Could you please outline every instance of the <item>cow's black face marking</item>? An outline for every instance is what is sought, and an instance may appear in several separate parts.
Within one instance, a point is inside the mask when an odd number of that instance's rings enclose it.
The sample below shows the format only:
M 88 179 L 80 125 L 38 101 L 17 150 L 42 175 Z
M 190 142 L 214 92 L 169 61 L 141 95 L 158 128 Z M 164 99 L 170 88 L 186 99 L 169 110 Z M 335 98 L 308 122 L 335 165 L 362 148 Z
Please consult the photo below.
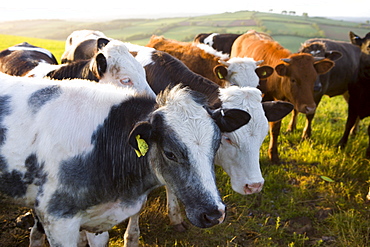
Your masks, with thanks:
M 33 113 L 37 113 L 37 112 L 44 104 L 53 99 L 57 98 L 61 95 L 61 91 L 59 86 L 55 85 L 48 87 L 46 87 L 35 92 L 31 95 L 28 101 L 28 104 L 30 108 L 31 108 Z

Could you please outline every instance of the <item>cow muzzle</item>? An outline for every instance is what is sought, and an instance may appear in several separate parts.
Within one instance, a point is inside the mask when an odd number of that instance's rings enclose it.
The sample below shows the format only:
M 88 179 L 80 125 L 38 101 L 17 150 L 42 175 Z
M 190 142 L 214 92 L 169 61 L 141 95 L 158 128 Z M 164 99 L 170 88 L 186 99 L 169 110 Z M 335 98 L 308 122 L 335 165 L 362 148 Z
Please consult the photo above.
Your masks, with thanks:
M 260 183 L 246 184 L 244 188 L 244 191 L 246 195 L 251 194 L 257 193 L 261 191 L 264 183 L 262 182 Z

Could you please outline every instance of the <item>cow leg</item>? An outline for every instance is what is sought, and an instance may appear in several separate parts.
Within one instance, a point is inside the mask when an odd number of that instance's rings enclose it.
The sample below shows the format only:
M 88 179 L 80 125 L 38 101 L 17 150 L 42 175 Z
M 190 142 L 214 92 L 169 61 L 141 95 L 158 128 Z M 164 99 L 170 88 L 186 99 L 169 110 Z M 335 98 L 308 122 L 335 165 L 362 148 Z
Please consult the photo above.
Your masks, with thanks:
M 129 220 L 124 236 L 124 247 L 138 247 L 139 245 L 140 230 L 139 226 L 139 222 L 140 212 L 130 217 Z
M 353 136 L 357 134 L 355 133 L 357 133 L 359 129 L 359 125 L 360 119 L 358 116 L 355 123 L 353 126 L 350 131 L 350 135 Z M 343 97 L 347 103 L 348 105 L 349 99 L 349 95 L 348 91 L 344 93 L 343 96 Z
M 368 127 L 368 132 L 369 142 L 368 147 L 366 151 L 366 158 L 370 159 L 370 124 Z
M 287 132 L 293 132 L 296 128 L 297 119 L 298 115 L 298 112 L 295 108 L 292 112 L 292 116 L 287 128 Z
M 81 247 L 87 246 L 90 247 L 107 247 L 109 243 L 109 233 L 107 232 L 97 233 L 93 233 L 85 231 L 80 231 L 87 237 L 85 237 L 88 243 L 88 245 L 82 245 Z M 80 244 L 81 242 L 81 234 L 80 235 Z
M 80 218 L 59 218 L 59 219 L 52 217 L 46 216 L 42 219 L 40 219 L 44 228 L 47 238 L 51 247 L 55 247 L 72 246 L 76 247 L 78 245 L 80 236 Z
M 183 232 L 187 230 L 187 226 L 181 214 L 181 209 L 179 204 L 177 198 L 172 191 L 166 187 L 167 205 L 168 217 L 169 215 L 170 221 L 170 225 L 172 225 L 175 231 L 179 232 Z
M 34 221 L 34 225 L 31 230 L 30 235 L 30 241 L 29 246 L 32 247 L 42 247 L 46 246 L 45 243 L 45 232 L 41 223 L 33 211 Z
M 305 127 L 303 131 L 302 136 L 301 138 L 304 139 L 309 139 L 311 137 L 312 133 L 312 121 L 315 115 L 315 113 L 313 114 L 306 114 L 306 122 Z
M 270 140 L 268 152 L 269 158 L 272 163 L 276 163 L 275 164 L 280 162 L 278 151 L 278 137 L 280 133 L 281 123 L 281 119 L 280 121 L 274 122 L 270 122 Z
M 350 134 L 350 131 L 355 124 L 358 117 L 357 114 L 353 113 L 351 109 L 348 110 L 348 115 L 345 127 L 345 129 L 344 133 L 342 137 L 337 145 L 339 147 L 343 149 L 347 143 L 349 134 Z

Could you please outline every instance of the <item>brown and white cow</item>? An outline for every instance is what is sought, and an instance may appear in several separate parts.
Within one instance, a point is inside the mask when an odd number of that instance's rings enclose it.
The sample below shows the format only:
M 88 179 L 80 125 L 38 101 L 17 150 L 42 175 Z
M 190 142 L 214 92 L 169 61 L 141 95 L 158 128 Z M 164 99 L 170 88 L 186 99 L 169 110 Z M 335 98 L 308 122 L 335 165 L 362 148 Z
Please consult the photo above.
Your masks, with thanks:
M 269 40 L 258 40 L 244 39 L 242 34 L 234 43 L 232 50 L 231 57 L 242 57 L 246 56 L 254 58 L 256 60 L 264 60 L 264 64 L 274 67 L 275 71 L 267 80 L 265 91 L 264 100 L 284 100 L 292 103 L 297 111 L 306 114 L 310 114 L 314 113 L 316 109 L 316 105 L 313 94 L 314 88 L 314 84 L 318 75 L 326 73 L 334 66 L 334 62 L 328 59 L 316 59 L 310 54 L 299 53 L 293 54 L 288 50 L 281 46 L 278 42 Z M 280 131 L 281 121 L 270 123 L 270 134 L 269 157 L 272 162 L 279 163 L 279 157 L 277 148 L 278 144 L 277 142 Z M 244 46 L 249 49 L 243 49 Z
M 157 50 L 164 51 L 182 61 L 190 70 L 207 78 L 223 87 L 230 85 L 247 86 L 257 87 L 259 83 L 260 78 L 266 78 L 271 74 L 272 70 L 269 66 L 257 66 L 262 62 L 246 57 L 241 57 L 230 59 L 224 63 L 220 62 L 220 57 L 217 56 L 191 43 L 178 41 L 164 38 L 163 36 L 157 36 L 153 35 L 146 46 L 154 48 Z
M 23 43 L 10 47 L 0 52 L 0 72 L 15 76 L 23 76 L 40 64 L 46 64 L 57 65 L 58 63 L 56 59 L 53 54 L 49 51 L 43 48 L 32 45 L 24 41 Z

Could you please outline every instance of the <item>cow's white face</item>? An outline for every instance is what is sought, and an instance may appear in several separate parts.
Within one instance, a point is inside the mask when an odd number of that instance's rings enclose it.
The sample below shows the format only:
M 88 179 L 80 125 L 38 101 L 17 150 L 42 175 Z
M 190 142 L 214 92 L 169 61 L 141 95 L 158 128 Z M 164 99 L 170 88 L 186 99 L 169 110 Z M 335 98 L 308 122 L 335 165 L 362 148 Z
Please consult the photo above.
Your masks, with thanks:
M 102 49 L 101 53 L 105 56 L 107 63 L 107 69 L 102 78 L 100 78 L 99 83 L 110 83 L 120 87 L 130 87 L 134 88 L 139 92 L 145 92 L 154 97 L 155 97 L 155 94 L 150 87 L 146 80 L 145 70 L 141 64 L 132 56 L 127 48 L 122 41 L 112 40 Z
M 224 108 L 238 108 L 247 111 L 251 116 L 250 122 L 237 130 L 229 133 L 223 133 L 220 147 L 216 155 L 215 163 L 223 167 L 231 179 L 231 183 L 233 190 L 241 194 L 252 194 L 261 190 L 264 182 L 260 169 L 259 158 L 259 154 L 262 143 L 268 132 L 268 122 L 265 116 L 261 101 L 261 93 L 258 89 L 249 87 L 241 88 L 232 85 L 230 88 L 220 89 L 221 98 Z
M 192 223 L 199 227 L 206 227 L 223 222 L 225 215 L 225 207 L 220 198 L 215 182 L 214 167 L 214 157 L 220 143 L 221 134 L 219 129 L 202 104 L 197 103 L 183 91 L 166 97 L 167 104 L 155 111 L 152 121 L 153 129 L 153 133 L 161 139 L 154 144 L 151 150 L 152 163 L 160 181 L 182 201 L 185 206 L 187 216 Z M 157 126 L 166 126 L 158 130 Z M 195 201 L 198 205 L 193 208 Z
M 259 78 L 255 71 L 257 67 L 256 61 L 254 59 L 245 57 L 246 58 L 234 57 L 227 61 L 228 67 L 228 71 L 227 75 L 225 79 L 230 82 L 231 85 L 236 85 L 242 87 L 257 87 L 259 83 Z

